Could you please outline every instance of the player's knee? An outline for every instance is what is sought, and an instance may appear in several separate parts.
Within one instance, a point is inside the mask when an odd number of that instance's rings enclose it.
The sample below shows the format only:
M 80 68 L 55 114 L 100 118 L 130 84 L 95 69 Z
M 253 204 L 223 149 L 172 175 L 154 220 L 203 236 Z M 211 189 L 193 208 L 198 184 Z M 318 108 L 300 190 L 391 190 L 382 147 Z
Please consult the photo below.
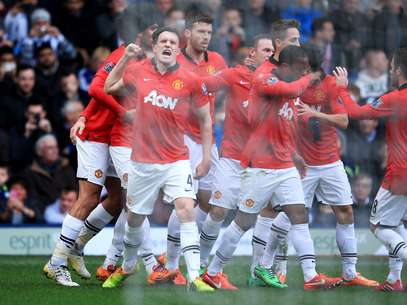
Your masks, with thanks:
M 375 235 L 376 235 L 376 231 L 379 227 L 380 226 L 370 223 L 370 231 Z
M 273 218 L 273 219 L 280 213 L 273 208 L 271 203 L 269 203 L 265 208 L 261 210 L 260 215 L 263 217 L 269 218 Z
M 297 204 L 293 205 L 286 205 L 282 207 L 284 212 L 285 212 L 288 217 L 292 225 L 298 224 L 301 224 L 308 223 L 309 219 L 308 218 L 308 214 L 307 210 L 303 204 Z
M 343 206 L 338 206 L 334 207 L 334 209 L 338 223 L 341 224 L 350 224 L 354 223 L 354 220 L 353 209 L 351 205 L 345 205 Z
M 175 204 L 176 214 L 178 218 L 181 223 L 187 222 L 194 221 L 196 217 L 195 218 L 194 204 L 193 200 L 190 198 L 179 198 L 175 200 Z
M 211 218 L 216 221 L 220 221 L 224 220 L 224 219 L 226 215 L 226 209 L 220 207 L 214 206 L 213 205 L 210 211 Z
M 254 225 L 257 218 L 257 214 L 251 214 L 245 213 L 241 211 L 238 211 L 235 218 L 235 222 L 243 231 L 247 231 L 248 230 Z

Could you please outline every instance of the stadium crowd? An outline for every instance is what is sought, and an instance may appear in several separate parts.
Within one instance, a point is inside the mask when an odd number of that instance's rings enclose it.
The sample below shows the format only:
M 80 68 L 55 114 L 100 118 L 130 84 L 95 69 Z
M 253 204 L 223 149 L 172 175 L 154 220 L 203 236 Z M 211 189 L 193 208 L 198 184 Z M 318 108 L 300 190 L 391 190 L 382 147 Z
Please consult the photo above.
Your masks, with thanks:
M 16 1 L 0 0 L 0 223 L 11 224 L 42 223 L 60 223 L 77 196 L 76 167 L 76 150 L 69 138 L 69 131 L 89 101 L 87 90 L 95 72 L 112 50 L 136 37 L 137 29 L 147 24 L 165 24 L 174 26 L 181 32 L 185 23 L 185 11 L 192 5 L 207 6 L 215 21 L 210 49 L 219 52 L 231 66 L 241 62 L 248 53 L 248 46 L 255 35 L 269 32 L 271 23 L 280 18 L 293 18 L 301 22 L 301 44 L 315 46 L 323 52 L 323 70 L 328 74 L 338 65 L 347 67 L 350 74 L 352 96 L 361 104 L 369 103 L 389 90 L 389 59 L 394 49 L 407 43 L 407 16 L 404 9 L 407 1 L 395 0 L 370 1 L 362 0 L 315 1 L 307 0 L 285 1 L 263 0 L 214 0 L 200 1 L 152 0 L 148 1 L 132 0 L 22 0 Z M 372 201 L 386 168 L 386 152 L 384 140 L 383 124 L 380 120 L 366 119 L 352 122 L 347 130 L 339 132 L 341 154 L 352 188 L 356 226 L 367 228 Z M 332 227 L 336 226 L 336 219 L 330 206 L 317 204 L 311 214 L 311 226 Z M 171 211 L 167 204 L 156 205 L 152 220 L 156 224 L 166 224 Z M 216 104 L 216 138 L 220 140 L 224 115 L 224 103 L 221 95 Z

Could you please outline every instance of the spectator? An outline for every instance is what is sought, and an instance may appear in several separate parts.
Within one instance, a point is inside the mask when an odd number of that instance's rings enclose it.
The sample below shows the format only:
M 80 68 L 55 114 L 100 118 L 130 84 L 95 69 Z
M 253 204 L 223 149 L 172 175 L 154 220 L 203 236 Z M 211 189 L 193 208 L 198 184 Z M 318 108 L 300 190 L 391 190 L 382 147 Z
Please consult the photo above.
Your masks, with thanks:
M 15 45 L 20 45 L 21 42 L 27 37 L 28 33 L 29 25 L 29 21 L 27 17 L 31 14 L 33 10 L 36 5 L 36 1 L 19 0 L 7 13 L 4 22 L 5 29 L 8 37 Z
M 236 60 L 237 50 L 244 45 L 245 39 L 245 32 L 242 26 L 242 20 L 241 15 L 239 10 L 233 8 L 229 8 L 224 11 L 223 22 L 221 26 L 214 36 L 211 43 L 213 48 L 223 55 L 224 59 L 229 63 Z
M 318 10 L 314 9 L 312 6 L 312 0 L 297 0 L 294 5 L 289 6 L 289 7 L 282 11 L 281 18 L 288 19 L 294 19 L 298 21 L 301 25 L 300 30 L 301 36 L 301 43 L 308 41 L 311 37 L 313 20 L 317 18 L 321 17 L 322 13 Z
M 360 89 L 361 97 L 366 99 L 373 98 L 377 98 L 387 92 L 388 88 L 389 81 L 388 64 L 388 60 L 384 52 L 380 50 L 371 50 L 366 53 L 365 60 L 366 65 L 364 69 L 359 72 L 355 83 Z
M 14 45 L 12 41 L 11 41 L 7 35 L 7 34 L 4 29 L 1 23 L 0 24 L 0 47 L 5 47 L 5 46 L 9 47 L 13 47 Z
M 9 169 L 6 163 L 0 163 L 0 207 L 8 198 L 8 190 L 7 183 L 9 179 Z
M 214 21 L 213 24 L 213 31 L 216 32 L 220 27 L 223 21 L 224 17 L 224 12 L 222 0 L 208 0 L 206 1 L 202 1 L 204 4 L 205 2 L 208 7 L 209 11 L 209 13 L 212 17 Z M 235 8 L 237 7 L 232 7 Z
M 58 93 L 61 76 L 63 70 L 61 66 L 56 53 L 48 42 L 39 46 L 35 51 L 35 57 L 37 61 L 36 72 L 36 86 L 38 94 L 41 99 L 49 103 L 54 96 Z
M 93 51 L 89 64 L 81 69 L 80 70 L 78 74 L 78 77 L 80 85 L 80 89 L 83 91 L 88 92 L 89 87 L 94 75 L 98 69 L 103 63 L 110 53 L 109 49 L 108 49 L 104 47 L 98 47 Z
M 55 136 L 51 134 L 47 134 L 38 139 L 35 145 L 36 157 L 32 164 L 24 171 L 24 175 L 27 180 L 28 190 L 31 198 L 35 199 L 38 203 L 41 212 L 44 212 L 45 208 L 56 200 L 60 195 L 63 188 L 76 188 L 76 181 L 74 172 L 67 159 L 60 157 L 57 141 Z
M 16 80 L 11 91 L 0 99 L 0 128 L 9 131 L 13 126 L 17 126 L 23 124 L 25 120 L 25 114 L 29 100 L 33 97 L 35 82 L 35 73 L 33 67 L 22 65 L 18 67 L 16 74 Z
M 48 106 L 47 112 L 51 114 L 49 117 L 54 127 L 55 126 L 62 123 L 62 115 L 61 111 L 65 104 L 70 101 L 80 101 L 83 105 L 87 105 L 89 98 L 87 92 L 80 90 L 79 85 L 79 81 L 75 73 L 71 71 L 64 71 L 60 79 L 60 85 L 58 86 L 59 90 L 58 94 L 54 97 L 52 101 Z
M 0 206 L 0 222 L 6 223 L 17 224 L 42 223 L 43 221 L 42 213 L 41 212 L 36 204 L 35 200 L 29 197 L 27 193 L 27 188 L 25 180 L 21 178 L 15 178 L 10 184 L 10 188 L 6 205 Z
M 51 25 L 51 16 L 47 10 L 41 8 L 33 11 L 31 15 L 31 22 L 32 24 L 29 36 L 23 39 L 21 49 L 21 62 L 27 64 L 35 65 L 36 61 L 35 56 L 35 50 L 45 43 L 49 44 L 55 53 L 62 59 L 72 60 L 76 58 L 76 50 L 72 44 L 64 36 L 57 27 Z
M 29 102 L 25 116 L 26 121 L 19 125 L 17 125 L 10 130 L 10 152 L 11 150 L 10 159 L 11 167 L 14 172 L 18 172 L 23 169 L 31 163 L 33 159 L 35 142 L 42 136 L 52 131 L 52 126 L 47 117 L 47 114 L 42 104 L 37 99 L 33 99 Z
M 373 21 L 373 40 L 375 48 L 383 50 L 388 56 L 392 56 L 393 51 L 400 46 L 407 46 L 407 17 L 402 6 L 401 0 L 384 0 L 385 5 L 380 13 L 379 12 Z
M 320 202 L 315 206 L 317 207 L 313 208 L 313 213 L 312 217 L 313 221 L 313 226 L 317 227 L 328 228 L 332 228 L 336 226 L 337 222 L 336 216 L 335 215 L 330 205 Z
M 333 70 L 336 66 L 346 66 L 345 56 L 340 46 L 339 46 L 334 43 L 335 32 L 334 27 L 332 21 L 328 18 L 324 17 L 313 20 L 315 21 L 312 24 L 312 37 L 309 41 L 308 45 L 318 48 L 323 56 L 322 67 L 325 73 L 331 74 Z
M 362 173 L 353 178 L 352 184 L 352 189 L 353 203 L 354 203 L 353 207 L 355 220 L 355 224 L 360 227 L 369 227 L 369 218 L 372 201 L 371 195 L 373 187 L 373 180 L 371 176 L 367 174 Z
M 363 50 L 368 46 L 370 22 L 364 14 L 360 10 L 360 0 L 342 0 L 342 6 L 332 12 L 329 16 L 333 22 L 336 34 L 335 39 L 337 44 L 343 47 L 344 52 L 345 52 L 347 67 L 352 76 L 354 77 L 358 69 Z
M 112 50 L 117 48 L 120 44 L 120 40 L 118 34 L 118 19 L 120 18 L 127 7 L 127 0 L 108 0 L 107 3 L 108 10 L 107 12 L 96 17 L 96 29 L 99 40 L 102 45 L 107 47 Z
M 265 0 L 247 0 L 248 3 L 244 12 L 243 18 L 244 22 L 244 28 L 245 28 L 248 45 L 251 45 L 252 41 L 251 40 L 257 35 L 261 33 L 268 33 L 270 30 L 270 26 L 272 22 L 280 18 L 280 11 L 276 8 L 267 6 Z
M 48 206 L 45 210 L 44 215 L 44 219 L 46 223 L 51 224 L 62 224 L 63 221 L 66 215 L 70 210 L 77 199 L 78 193 L 76 189 L 63 189 L 59 198 L 52 204 Z
M 16 64 L 16 60 L 13 51 L 14 50 L 10 47 L 5 46 L 0 48 L 0 89 L 4 96 L 12 89 L 15 77 L 17 65 Z

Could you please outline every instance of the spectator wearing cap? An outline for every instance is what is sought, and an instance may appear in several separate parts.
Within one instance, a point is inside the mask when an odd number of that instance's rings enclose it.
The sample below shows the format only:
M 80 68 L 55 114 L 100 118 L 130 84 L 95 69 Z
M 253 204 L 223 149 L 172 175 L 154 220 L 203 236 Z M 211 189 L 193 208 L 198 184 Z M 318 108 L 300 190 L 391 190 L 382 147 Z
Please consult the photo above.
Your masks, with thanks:
M 77 199 L 78 193 L 76 189 L 63 189 L 59 198 L 52 204 L 48 206 L 45 210 L 44 215 L 44 219 L 46 223 L 51 224 L 62 224 L 65 217 L 70 210 Z
M 45 208 L 59 198 L 61 191 L 65 188 L 77 189 L 75 176 L 74 172 L 67 159 L 61 157 L 60 155 L 56 137 L 51 134 L 47 134 L 38 139 L 35 145 L 36 157 L 33 162 L 24 172 L 24 176 L 27 182 L 29 195 L 38 202 L 39 207 L 42 212 L 44 212 Z
M 40 8 L 33 11 L 31 15 L 31 28 L 29 36 L 23 39 L 21 47 L 21 62 L 27 64 L 36 65 L 35 50 L 44 44 L 49 44 L 59 58 L 71 60 L 76 58 L 76 50 L 72 44 L 64 36 L 57 27 L 51 25 L 51 17 L 49 12 L 42 8 Z

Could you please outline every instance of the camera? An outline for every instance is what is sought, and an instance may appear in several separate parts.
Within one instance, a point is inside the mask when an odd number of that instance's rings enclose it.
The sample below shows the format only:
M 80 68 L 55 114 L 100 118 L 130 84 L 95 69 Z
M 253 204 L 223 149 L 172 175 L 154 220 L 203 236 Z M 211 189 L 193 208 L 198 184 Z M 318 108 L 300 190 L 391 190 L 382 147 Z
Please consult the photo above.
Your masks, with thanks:
M 39 125 L 41 119 L 41 115 L 38 113 L 37 112 L 34 116 L 34 123 L 36 126 L 40 126 Z

